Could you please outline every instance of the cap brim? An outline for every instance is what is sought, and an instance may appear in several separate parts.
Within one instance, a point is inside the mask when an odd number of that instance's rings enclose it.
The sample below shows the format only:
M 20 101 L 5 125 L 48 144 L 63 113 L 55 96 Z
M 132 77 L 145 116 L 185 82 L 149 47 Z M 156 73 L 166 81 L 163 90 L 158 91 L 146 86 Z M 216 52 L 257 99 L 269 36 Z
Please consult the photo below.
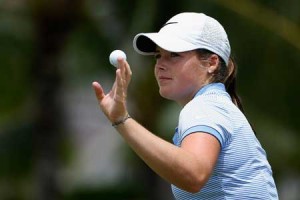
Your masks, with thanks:
M 197 49 L 196 45 L 194 45 L 189 42 L 187 42 L 173 35 L 167 35 L 160 33 L 141 33 L 136 35 L 133 41 L 133 46 L 136 51 L 140 54 L 145 55 L 153 55 L 156 51 L 157 46 L 165 50 L 172 52 L 183 52 L 192 50 Z

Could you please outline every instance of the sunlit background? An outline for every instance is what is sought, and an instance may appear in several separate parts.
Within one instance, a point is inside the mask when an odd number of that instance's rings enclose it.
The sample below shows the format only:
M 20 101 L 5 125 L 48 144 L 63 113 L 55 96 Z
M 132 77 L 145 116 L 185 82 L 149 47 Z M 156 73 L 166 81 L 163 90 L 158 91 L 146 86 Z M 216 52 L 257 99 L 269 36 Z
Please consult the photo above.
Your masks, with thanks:
M 138 55 L 133 49 L 132 40 L 136 33 L 156 31 L 172 16 L 183 11 L 203 12 L 219 20 L 229 35 L 233 54 L 239 66 L 238 75 L 238 90 L 242 98 L 248 119 L 254 125 L 259 140 L 267 152 L 281 200 L 300 200 L 300 126 L 299 109 L 300 89 L 299 85 L 300 63 L 300 1 L 296 0 L 184 0 L 50 0 L 0 0 L 0 200 L 7 200 L 135 200 L 173 200 L 169 184 L 157 176 L 133 153 L 107 120 L 99 109 L 91 85 L 94 80 L 99 81 L 108 92 L 114 80 L 115 68 L 109 64 L 108 57 L 112 50 L 121 49 L 125 51 L 133 72 L 133 76 L 129 91 L 128 105 L 132 116 L 150 130 L 165 139 L 171 141 L 180 107 L 172 102 L 164 100 L 158 95 L 157 86 L 153 76 L 153 58 Z

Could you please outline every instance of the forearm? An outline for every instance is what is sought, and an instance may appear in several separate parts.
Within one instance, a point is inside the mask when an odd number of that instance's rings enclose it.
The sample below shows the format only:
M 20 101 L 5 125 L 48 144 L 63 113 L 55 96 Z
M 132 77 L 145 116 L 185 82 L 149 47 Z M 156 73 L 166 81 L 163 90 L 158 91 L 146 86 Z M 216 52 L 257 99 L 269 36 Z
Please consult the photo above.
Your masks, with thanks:
M 119 124 L 116 128 L 130 146 L 139 156 L 143 161 L 159 175 L 167 181 L 185 190 L 193 192 L 198 190 L 204 185 L 207 180 L 207 174 L 204 165 L 202 168 L 200 160 L 196 158 L 196 156 L 158 137 L 150 132 L 138 123 L 133 119 L 129 119 L 123 124 Z

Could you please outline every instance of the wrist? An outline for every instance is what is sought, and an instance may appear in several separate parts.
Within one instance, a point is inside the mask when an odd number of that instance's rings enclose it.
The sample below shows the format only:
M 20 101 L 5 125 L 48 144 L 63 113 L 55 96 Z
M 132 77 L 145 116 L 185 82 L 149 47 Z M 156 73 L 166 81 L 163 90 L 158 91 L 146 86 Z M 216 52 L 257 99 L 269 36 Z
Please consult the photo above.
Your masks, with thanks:
M 123 119 L 113 122 L 112 121 L 112 126 L 115 127 L 116 127 L 121 124 L 124 124 L 127 119 L 131 118 L 131 117 L 127 112 L 127 114 Z

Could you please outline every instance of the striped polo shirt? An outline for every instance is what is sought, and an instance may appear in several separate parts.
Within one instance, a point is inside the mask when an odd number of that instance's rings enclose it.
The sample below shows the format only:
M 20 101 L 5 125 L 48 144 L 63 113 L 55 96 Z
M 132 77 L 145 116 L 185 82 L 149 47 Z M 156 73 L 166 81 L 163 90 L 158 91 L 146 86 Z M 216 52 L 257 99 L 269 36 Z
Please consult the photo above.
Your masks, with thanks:
M 180 189 L 172 184 L 172 190 L 174 195 L 177 200 L 221 200 L 252 199 L 271 200 L 278 199 L 277 190 L 272 175 L 272 171 L 267 159 L 266 154 L 243 113 L 233 104 L 230 97 L 222 83 L 212 83 L 201 88 L 192 100 L 181 110 L 179 118 L 179 123 L 174 136 L 173 141 L 176 146 L 180 146 L 183 139 L 188 135 L 197 132 L 203 132 L 213 135 L 219 142 L 221 146 L 221 150 L 216 165 L 210 178 L 204 187 L 197 193 L 190 193 Z

